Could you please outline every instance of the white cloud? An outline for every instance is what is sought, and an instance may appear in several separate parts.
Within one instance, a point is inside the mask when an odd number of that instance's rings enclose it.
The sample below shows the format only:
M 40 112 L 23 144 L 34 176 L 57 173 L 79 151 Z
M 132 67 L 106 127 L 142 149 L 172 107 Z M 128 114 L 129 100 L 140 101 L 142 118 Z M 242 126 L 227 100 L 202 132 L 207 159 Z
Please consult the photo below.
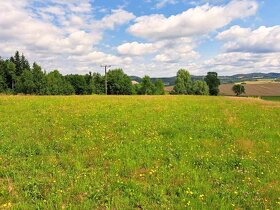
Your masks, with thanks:
M 127 23 L 136 17 L 133 14 L 133 13 L 128 12 L 122 9 L 115 9 L 117 10 L 112 10 L 112 14 L 105 16 L 101 21 L 97 21 L 97 25 L 99 28 L 103 28 L 114 29 L 115 26 L 120 25 Z
M 67 73 L 78 71 L 85 68 L 80 68 L 79 57 L 81 57 L 81 60 L 88 58 L 89 64 L 89 68 L 96 66 L 103 62 L 126 63 L 130 62 L 129 58 L 122 59 L 110 54 L 103 53 L 96 49 L 96 45 L 101 41 L 105 30 L 112 30 L 121 25 L 126 23 L 135 17 L 133 14 L 121 9 L 113 10 L 103 18 L 99 20 L 94 19 L 91 13 L 92 9 L 91 5 L 88 0 L 76 1 L 72 0 L 68 1 L 64 0 L 49 0 L 47 5 L 41 6 L 35 6 L 32 4 L 33 0 L 22 0 L 18 1 L 0 1 L 0 55 L 9 56 L 17 50 L 21 51 L 32 60 L 42 64 L 44 68 L 51 70 L 59 67 L 62 72 Z
M 280 65 L 280 53 L 259 53 L 230 52 L 226 53 L 222 53 L 204 62 L 200 66 L 201 72 L 206 72 L 206 70 L 211 70 L 216 71 L 223 75 L 242 73 L 259 72 L 275 72 L 279 71 Z
M 255 14 L 259 5 L 255 1 L 251 0 L 234 0 L 224 6 L 211 6 L 207 4 L 190 9 L 182 13 L 177 15 L 173 15 L 169 17 L 159 14 L 154 14 L 149 16 L 145 16 L 139 17 L 135 20 L 135 24 L 129 27 L 128 32 L 135 36 L 143 38 L 150 40 L 156 40 L 170 38 L 174 38 L 198 35 L 203 35 L 216 30 L 223 27 L 227 25 L 232 21 L 236 19 L 244 18 Z
M 143 55 L 144 55 L 156 52 L 158 49 L 159 48 L 155 45 L 151 43 L 143 43 L 133 42 L 131 43 L 126 43 L 121 45 L 117 47 L 118 52 L 122 55 L 138 56 Z
M 280 52 L 280 27 L 278 24 L 277 26 L 269 27 L 262 26 L 254 30 L 247 28 L 242 28 L 239 26 L 234 26 L 227 30 L 218 34 L 217 37 L 218 40 L 226 41 L 225 47 L 226 51 L 239 52 L 252 52 L 256 53 L 273 52 Z

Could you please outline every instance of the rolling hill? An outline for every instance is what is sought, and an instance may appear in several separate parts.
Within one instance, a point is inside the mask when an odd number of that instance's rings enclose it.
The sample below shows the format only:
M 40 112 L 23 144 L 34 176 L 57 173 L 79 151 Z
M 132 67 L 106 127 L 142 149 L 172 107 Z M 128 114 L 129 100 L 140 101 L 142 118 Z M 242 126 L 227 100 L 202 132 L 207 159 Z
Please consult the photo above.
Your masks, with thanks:
M 280 82 L 280 73 L 275 73 L 271 72 L 273 73 L 256 73 L 242 74 L 238 74 L 230 76 L 219 76 L 220 79 L 222 84 L 226 84 L 239 82 L 248 81 L 255 81 L 259 79 L 279 79 Z M 151 78 L 153 82 L 154 80 L 160 79 L 164 82 L 165 86 L 171 86 L 175 85 L 176 76 L 172 77 L 165 77 L 155 78 Z M 138 82 L 141 82 L 142 78 L 135 76 L 131 76 L 130 78 Z M 192 78 L 195 80 L 200 80 L 204 78 L 204 76 L 198 76 L 192 75 Z

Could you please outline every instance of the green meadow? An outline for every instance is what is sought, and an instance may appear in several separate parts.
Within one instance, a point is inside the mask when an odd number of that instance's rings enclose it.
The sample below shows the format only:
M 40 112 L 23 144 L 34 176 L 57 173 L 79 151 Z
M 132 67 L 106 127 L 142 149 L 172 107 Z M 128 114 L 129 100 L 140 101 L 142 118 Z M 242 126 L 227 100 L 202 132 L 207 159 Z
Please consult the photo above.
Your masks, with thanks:
M 54 97 L 16 96 L 0 96 L 0 209 L 176 209 L 280 209 L 280 103 L 251 99 L 241 99 L 222 97 L 192 96 L 62 96 Z

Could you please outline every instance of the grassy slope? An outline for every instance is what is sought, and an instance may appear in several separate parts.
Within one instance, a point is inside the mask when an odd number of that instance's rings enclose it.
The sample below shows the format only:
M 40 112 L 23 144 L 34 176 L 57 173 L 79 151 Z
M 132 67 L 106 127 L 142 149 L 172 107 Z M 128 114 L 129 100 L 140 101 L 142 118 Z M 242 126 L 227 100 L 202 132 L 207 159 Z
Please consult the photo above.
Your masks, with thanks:
M 10 207 L 28 209 L 38 207 L 42 209 L 61 208 L 87 209 L 108 207 L 120 209 L 137 208 L 153 209 L 166 208 L 183 208 L 187 206 L 197 209 L 205 208 L 218 209 L 255 208 L 271 209 L 279 207 L 280 181 L 279 171 L 280 143 L 280 109 L 278 103 L 249 99 L 234 100 L 221 97 L 168 96 L 148 97 L 106 97 L 102 96 L 82 97 L 12 97 L 0 96 L 0 207 Z

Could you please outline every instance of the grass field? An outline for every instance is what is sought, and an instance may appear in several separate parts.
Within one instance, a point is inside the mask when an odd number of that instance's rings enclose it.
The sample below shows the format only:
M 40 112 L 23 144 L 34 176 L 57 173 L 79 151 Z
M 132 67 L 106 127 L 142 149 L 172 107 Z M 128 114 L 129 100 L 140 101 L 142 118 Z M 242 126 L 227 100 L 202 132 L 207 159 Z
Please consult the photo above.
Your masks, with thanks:
M 110 97 L 102 96 L 40 97 L 0 96 L 0 208 L 27 209 L 150 209 L 181 209 L 185 208 L 196 209 L 280 209 L 280 203 L 280 107 L 279 103 L 253 99 L 240 98 L 183 96 L 136 96 Z
M 262 99 L 272 101 L 280 101 L 280 96 L 273 96 L 275 97 L 271 96 L 273 97 L 262 97 Z

